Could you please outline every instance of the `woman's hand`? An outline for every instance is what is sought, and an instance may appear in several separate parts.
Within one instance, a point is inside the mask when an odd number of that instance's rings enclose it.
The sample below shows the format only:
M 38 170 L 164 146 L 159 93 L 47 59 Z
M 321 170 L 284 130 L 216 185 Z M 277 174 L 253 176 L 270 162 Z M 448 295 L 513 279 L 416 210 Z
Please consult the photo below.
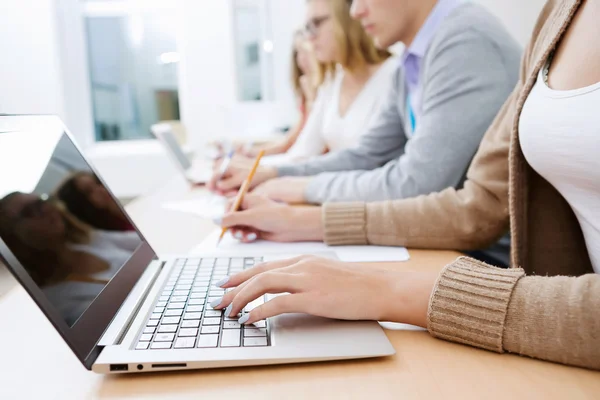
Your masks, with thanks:
M 219 282 L 221 288 L 232 289 L 224 297 L 210 304 L 216 309 L 226 308 L 225 315 L 230 317 L 238 314 L 250 302 L 266 294 L 276 294 L 289 293 L 274 298 L 240 318 L 240 323 L 249 324 L 284 313 L 303 313 L 324 317 L 348 320 L 369 320 L 402 322 L 424 327 L 426 324 L 429 299 L 437 278 L 437 274 L 426 272 L 404 272 L 371 265 L 345 263 L 324 258 L 309 256 L 304 256 L 293 259 L 262 264 Z
M 272 179 L 259 185 L 253 190 L 253 194 L 265 196 L 273 200 L 284 202 L 290 204 L 301 204 L 306 203 L 305 191 L 312 178 L 309 177 L 284 177 L 280 178 Z
M 232 194 L 235 195 L 236 192 L 247 178 L 252 168 L 254 161 L 242 156 L 237 155 L 232 160 L 222 177 L 221 174 L 221 162 L 215 163 L 214 168 L 213 175 L 207 185 L 209 190 L 218 194 L 228 196 Z M 259 166 L 253 179 L 251 185 L 251 189 L 266 181 L 277 177 L 277 171 L 274 167 Z
M 271 241 L 278 242 L 323 241 L 323 232 L 320 207 L 294 207 L 279 203 L 262 196 L 247 194 L 244 198 L 240 211 L 225 214 L 221 221 L 215 221 L 224 228 L 230 228 L 234 237 L 243 242 L 251 242 L 260 238 Z

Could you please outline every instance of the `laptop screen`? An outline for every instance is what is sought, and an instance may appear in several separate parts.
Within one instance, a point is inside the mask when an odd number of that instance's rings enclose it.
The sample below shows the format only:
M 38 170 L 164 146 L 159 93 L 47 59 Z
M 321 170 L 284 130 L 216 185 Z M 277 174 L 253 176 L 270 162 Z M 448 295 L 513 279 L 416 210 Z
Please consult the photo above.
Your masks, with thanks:
M 0 238 L 23 267 L 47 299 L 64 319 L 68 326 L 73 326 L 121 268 L 132 256 L 141 244 L 142 240 L 111 194 L 98 178 L 67 135 L 63 131 L 41 130 L 0 132 L 0 172 Z

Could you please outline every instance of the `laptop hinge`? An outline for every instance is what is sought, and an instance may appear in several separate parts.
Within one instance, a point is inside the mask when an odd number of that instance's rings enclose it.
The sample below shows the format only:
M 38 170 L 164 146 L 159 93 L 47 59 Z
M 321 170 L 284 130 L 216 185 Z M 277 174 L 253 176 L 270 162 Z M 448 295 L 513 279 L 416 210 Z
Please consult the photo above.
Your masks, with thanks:
M 150 263 L 143 274 L 135 285 L 106 330 L 97 345 L 102 347 L 119 344 L 127 331 L 130 325 L 136 316 L 140 308 L 143 304 L 165 264 L 164 262 L 156 260 Z

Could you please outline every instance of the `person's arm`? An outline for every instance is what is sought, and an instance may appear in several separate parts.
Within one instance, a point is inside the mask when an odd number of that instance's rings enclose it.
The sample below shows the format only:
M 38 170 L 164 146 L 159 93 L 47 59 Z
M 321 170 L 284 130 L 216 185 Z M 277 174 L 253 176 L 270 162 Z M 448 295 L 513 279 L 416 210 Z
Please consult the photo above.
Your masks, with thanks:
M 560 277 L 525 277 L 522 269 L 498 269 L 469 258 L 460 258 L 445 268 L 441 274 L 424 271 L 395 270 L 372 264 L 343 263 L 335 260 L 310 256 L 262 264 L 227 278 L 216 284 L 228 290 L 224 297 L 211 302 L 211 307 L 225 310 L 225 316 L 234 316 L 249 303 L 267 293 L 283 294 L 255 308 L 239 320 L 239 324 L 249 324 L 285 313 L 305 313 L 330 318 L 349 320 L 369 320 L 399 322 L 425 327 L 435 337 L 501 353 L 508 352 L 573 366 L 600 369 L 600 315 L 597 311 L 600 306 L 600 275 L 588 275 L 576 278 Z
M 414 134 L 400 157 L 377 169 L 369 171 L 360 171 L 358 167 L 349 172 L 321 174 L 312 179 L 304 193 L 307 202 L 317 204 L 326 202 L 361 201 L 379 201 L 409 198 L 438 191 L 459 185 L 486 131 L 518 80 L 518 62 L 516 57 L 504 57 L 490 40 L 476 31 L 467 29 L 445 40 L 431 57 L 433 61 L 426 72 L 427 83 L 422 92 L 423 106 Z
M 529 51 L 527 51 L 521 65 L 521 79 L 489 128 L 467 172 L 467 179 L 461 189 L 448 188 L 443 191 L 408 199 L 368 203 L 361 202 L 343 203 L 326 203 L 322 209 L 324 241 L 331 245 L 367 244 L 401 246 L 416 248 L 456 249 L 471 250 L 484 248 L 494 243 L 509 229 L 509 203 L 508 199 L 509 171 L 508 165 L 511 136 L 514 127 L 517 106 L 529 71 Z M 541 26 L 538 22 L 536 33 Z M 532 40 L 529 49 L 535 44 Z
M 551 277 L 525 276 L 521 269 L 504 270 L 491 267 L 476 260 L 462 258 L 445 268 L 438 280 L 431 296 L 428 313 L 428 330 L 435 337 L 498 352 L 509 352 L 558 363 L 600 370 L 600 315 L 596 312 L 600 307 L 600 275 L 587 275 L 579 277 Z
M 467 180 L 462 189 L 449 188 L 443 191 L 409 199 L 368 203 L 359 202 L 351 203 L 326 203 L 322 209 L 325 242 L 332 245 L 366 244 L 400 246 L 417 248 L 458 249 L 466 250 L 484 248 L 493 243 L 507 231 L 509 222 L 508 189 L 509 179 L 508 162 L 511 133 L 516 105 L 522 86 L 518 85 L 513 94 L 505 104 L 484 139 L 467 174 Z
M 277 167 L 277 176 L 312 176 L 327 171 L 370 170 L 381 166 L 390 160 L 399 156 L 403 151 L 406 140 L 403 124 L 397 108 L 398 104 L 398 95 L 399 85 L 402 85 L 403 76 L 399 68 L 394 77 L 394 81 L 386 95 L 386 98 L 378 115 L 370 126 L 367 133 L 362 136 L 357 147 L 320 156 L 305 162 L 297 164 Z M 315 108 L 319 105 L 315 103 Z

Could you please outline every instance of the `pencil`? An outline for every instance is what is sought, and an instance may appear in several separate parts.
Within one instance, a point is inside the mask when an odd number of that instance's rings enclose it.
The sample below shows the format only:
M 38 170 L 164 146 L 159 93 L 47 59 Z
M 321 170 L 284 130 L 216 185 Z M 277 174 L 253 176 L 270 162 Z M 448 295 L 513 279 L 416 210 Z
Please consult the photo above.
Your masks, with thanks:
M 261 160 L 264 155 L 265 151 L 263 149 L 258 155 L 248 176 L 241 186 L 239 190 L 233 205 L 229 211 L 234 212 L 238 211 L 243 201 L 244 197 L 249 190 L 251 185 L 251 183 L 258 168 Z M 217 243 L 217 247 L 218 247 L 225 235 L 229 228 L 222 228 L 221 234 Z

